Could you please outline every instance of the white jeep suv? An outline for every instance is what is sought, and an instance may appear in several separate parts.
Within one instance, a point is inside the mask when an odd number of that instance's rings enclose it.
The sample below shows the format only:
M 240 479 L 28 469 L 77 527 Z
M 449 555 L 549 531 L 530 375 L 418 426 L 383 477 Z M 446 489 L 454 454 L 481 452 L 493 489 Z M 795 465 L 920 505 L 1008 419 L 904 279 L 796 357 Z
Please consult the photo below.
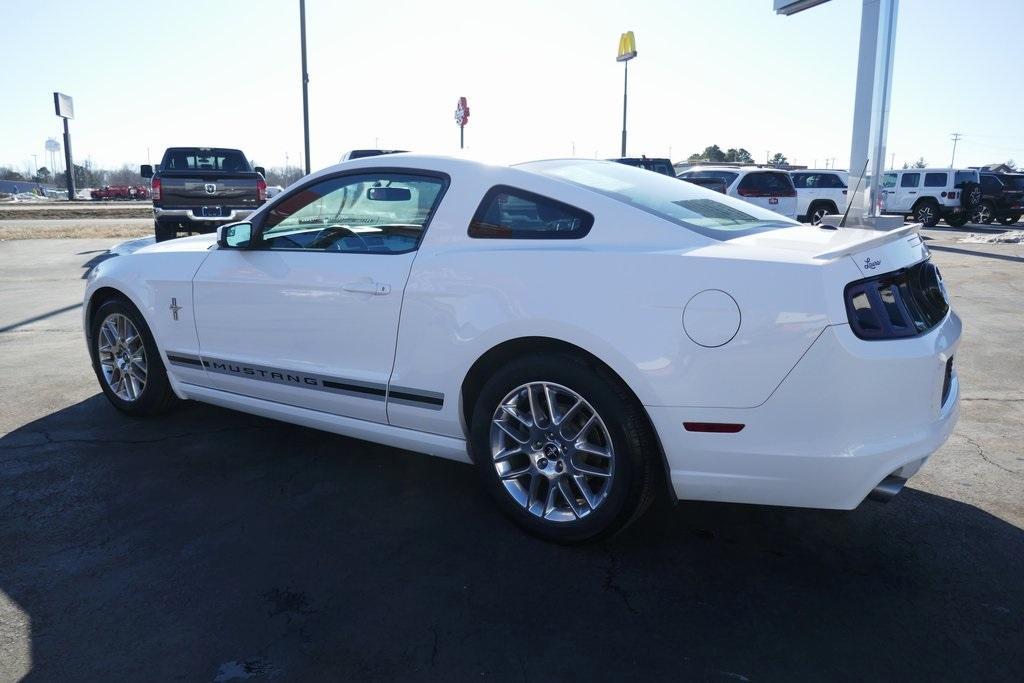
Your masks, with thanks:
M 688 181 L 701 178 L 720 178 L 726 185 L 725 194 L 793 219 L 797 216 L 797 194 L 787 170 L 757 167 L 713 167 L 709 166 L 696 168 L 682 172 L 676 177 Z
M 843 213 L 847 206 L 848 172 L 829 169 L 821 170 L 808 169 L 790 172 L 796 191 L 796 212 L 798 220 L 808 222 L 814 225 L 819 224 L 825 215 Z
M 881 212 L 885 214 L 910 216 L 913 220 L 927 227 L 933 227 L 943 218 L 950 226 L 959 227 L 967 223 L 973 207 L 982 200 L 979 171 L 971 169 L 927 168 L 911 168 L 884 173 L 880 195 Z

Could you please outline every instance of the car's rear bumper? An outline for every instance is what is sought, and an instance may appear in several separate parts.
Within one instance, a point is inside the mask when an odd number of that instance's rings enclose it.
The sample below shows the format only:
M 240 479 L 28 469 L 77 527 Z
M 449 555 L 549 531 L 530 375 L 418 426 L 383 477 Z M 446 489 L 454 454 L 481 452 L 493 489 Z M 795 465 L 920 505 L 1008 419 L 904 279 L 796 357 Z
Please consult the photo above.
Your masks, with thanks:
M 229 208 L 227 215 L 211 217 L 197 215 L 194 209 L 166 209 L 154 207 L 154 217 L 162 222 L 169 223 L 178 223 L 182 226 L 197 226 L 201 229 L 206 228 L 211 230 L 220 225 L 226 224 L 243 220 L 253 213 L 256 209 L 246 208 Z
M 828 326 L 786 378 L 763 405 L 747 409 L 665 407 L 647 407 L 666 454 L 672 484 L 678 498 L 805 507 L 853 509 L 886 477 L 910 478 L 950 435 L 959 416 L 959 385 L 954 367 L 944 397 L 945 369 L 959 342 L 962 322 L 952 312 L 937 328 L 918 338 L 886 341 L 865 341 L 856 337 L 847 325 Z M 683 422 L 743 424 L 743 429 L 736 433 L 687 432 Z

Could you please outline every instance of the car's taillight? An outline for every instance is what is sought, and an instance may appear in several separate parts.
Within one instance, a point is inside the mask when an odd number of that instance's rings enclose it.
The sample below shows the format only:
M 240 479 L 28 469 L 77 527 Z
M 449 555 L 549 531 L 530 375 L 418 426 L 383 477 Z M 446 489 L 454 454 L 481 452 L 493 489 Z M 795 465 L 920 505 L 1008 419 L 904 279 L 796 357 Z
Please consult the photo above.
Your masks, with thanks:
M 915 336 L 923 333 L 937 325 L 945 316 L 949 308 L 945 290 L 938 270 L 929 260 L 905 269 L 852 283 L 845 288 L 845 301 L 850 325 L 856 335 L 863 339 L 873 340 L 890 339 Z
M 263 178 L 257 178 L 257 193 L 258 201 L 262 202 L 266 201 L 267 197 L 267 184 Z
M 959 194 L 955 191 L 952 191 L 948 192 L 947 197 L 952 200 L 955 200 Z
M 151 192 L 153 201 L 162 201 L 162 189 L 161 180 L 158 178 L 153 178 L 151 184 Z

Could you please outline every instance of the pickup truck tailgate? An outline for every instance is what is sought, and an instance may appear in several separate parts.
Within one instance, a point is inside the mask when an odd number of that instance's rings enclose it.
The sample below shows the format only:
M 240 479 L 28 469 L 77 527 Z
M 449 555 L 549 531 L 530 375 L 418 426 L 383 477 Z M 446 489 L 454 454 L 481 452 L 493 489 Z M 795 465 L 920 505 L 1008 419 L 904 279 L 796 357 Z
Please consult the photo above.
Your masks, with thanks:
M 249 208 L 254 209 L 259 206 L 256 174 L 233 176 L 219 173 L 215 176 L 189 175 L 168 175 L 161 175 L 162 208 L 168 209 L 181 208 L 191 208 L 204 205 L 217 205 L 232 208 Z

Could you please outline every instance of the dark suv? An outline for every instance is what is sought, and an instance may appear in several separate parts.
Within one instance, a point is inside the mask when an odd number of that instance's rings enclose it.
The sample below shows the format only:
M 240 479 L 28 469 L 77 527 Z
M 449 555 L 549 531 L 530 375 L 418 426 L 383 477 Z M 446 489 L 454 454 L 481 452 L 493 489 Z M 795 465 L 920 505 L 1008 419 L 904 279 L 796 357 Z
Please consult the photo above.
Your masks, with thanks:
M 665 158 L 650 158 L 643 156 L 641 157 L 624 157 L 609 159 L 608 160 L 623 164 L 641 168 L 666 175 L 675 177 L 676 175 L 673 165 L 669 159 Z
M 1024 213 L 1024 174 L 1010 174 L 1004 173 L 982 172 L 980 176 L 982 195 L 982 200 L 977 206 L 971 218 L 971 222 L 989 224 L 996 220 L 1005 225 L 1010 225 L 1017 222 Z

